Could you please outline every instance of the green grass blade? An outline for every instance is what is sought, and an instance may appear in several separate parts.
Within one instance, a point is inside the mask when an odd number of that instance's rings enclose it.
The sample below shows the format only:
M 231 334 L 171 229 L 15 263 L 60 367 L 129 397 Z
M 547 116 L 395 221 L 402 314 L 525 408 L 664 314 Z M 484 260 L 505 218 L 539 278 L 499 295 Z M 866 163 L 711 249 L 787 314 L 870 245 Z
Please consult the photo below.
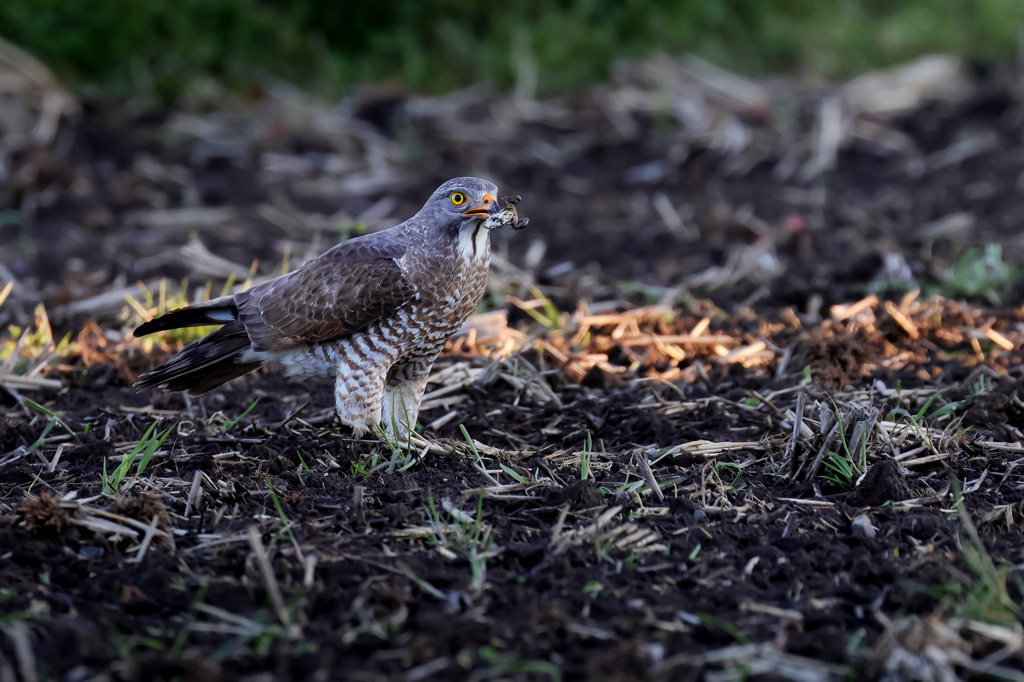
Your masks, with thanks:
M 165 430 L 157 439 L 151 439 L 147 445 L 145 451 L 140 459 L 136 472 L 136 476 L 141 476 L 145 470 L 154 454 L 162 445 L 176 425 L 172 425 Z
M 60 426 L 70 435 L 77 438 L 77 434 L 62 420 L 52 411 L 45 407 L 28 398 L 23 398 L 25 404 L 34 409 L 46 415 L 57 422 L 56 423 Z
M 55 418 L 50 420 L 45 427 L 39 438 L 25 449 L 25 455 L 30 454 L 43 445 L 47 436 L 54 427 L 58 421 Z
M 528 484 L 527 479 L 510 467 L 504 464 L 499 463 L 500 468 L 506 473 L 519 483 L 524 485 Z
M 243 419 L 247 416 L 258 403 L 261 398 L 256 398 L 238 417 L 225 423 L 222 428 L 222 433 L 227 433 Z

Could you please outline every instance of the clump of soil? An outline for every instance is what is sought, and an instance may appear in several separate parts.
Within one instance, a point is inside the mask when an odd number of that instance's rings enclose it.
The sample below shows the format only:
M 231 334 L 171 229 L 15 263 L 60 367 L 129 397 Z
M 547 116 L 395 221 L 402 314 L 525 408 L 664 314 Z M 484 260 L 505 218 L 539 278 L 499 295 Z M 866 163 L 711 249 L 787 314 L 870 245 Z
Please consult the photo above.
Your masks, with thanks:
M 35 498 L 28 498 L 24 506 L 18 508 L 19 521 L 30 531 L 45 537 L 56 537 L 63 531 L 68 524 L 68 513 L 52 496 L 49 492 L 40 492 Z

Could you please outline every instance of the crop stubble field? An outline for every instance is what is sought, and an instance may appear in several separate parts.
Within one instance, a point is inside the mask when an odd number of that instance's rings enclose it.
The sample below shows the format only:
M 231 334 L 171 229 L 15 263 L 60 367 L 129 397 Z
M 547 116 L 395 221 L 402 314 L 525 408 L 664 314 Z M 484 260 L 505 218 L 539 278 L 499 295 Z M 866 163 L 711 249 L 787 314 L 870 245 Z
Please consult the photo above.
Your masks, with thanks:
M 470 90 L 442 99 L 417 99 L 380 89 L 333 110 L 282 91 L 251 104 L 136 116 L 127 105 L 85 102 L 47 138 L 14 149 L 0 244 L 8 286 L 0 323 L 11 326 L 0 383 L 0 679 L 54 679 L 798 679 L 951 679 L 942 675 L 1021 679 L 1024 491 L 1020 362 L 1024 331 L 1019 282 L 1023 100 L 1013 80 L 998 74 L 964 76 L 952 62 L 931 62 L 931 80 L 898 112 L 864 95 L 883 88 L 746 82 L 695 61 L 660 60 L 625 68 L 610 84 L 546 103 Z M 438 363 L 421 413 L 422 435 L 404 444 L 354 439 L 333 421 L 331 386 L 262 372 L 198 399 L 129 387 L 136 376 L 166 357 L 186 339 L 133 340 L 130 327 L 176 302 L 274 274 L 358 231 L 383 228 L 407 217 L 442 179 L 468 172 L 487 176 L 523 199 L 526 231 L 497 235 L 488 310 L 475 317 Z M 17 100 L 29 113 L 47 90 L 39 84 Z

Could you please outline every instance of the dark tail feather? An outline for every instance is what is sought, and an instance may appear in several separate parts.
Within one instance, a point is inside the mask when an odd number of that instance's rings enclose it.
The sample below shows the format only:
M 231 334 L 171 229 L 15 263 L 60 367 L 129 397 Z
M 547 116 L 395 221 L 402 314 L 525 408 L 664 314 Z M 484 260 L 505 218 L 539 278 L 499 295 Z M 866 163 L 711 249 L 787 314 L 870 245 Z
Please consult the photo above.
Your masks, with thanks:
M 235 321 L 238 316 L 238 310 L 233 301 L 221 304 L 206 305 L 184 308 L 170 312 L 143 324 L 134 330 L 133 335 L 139 337 L 160 331 L 198 326 L 224 324 Z
M 228 381 L 260 367 L 263 363 L 259 361 L 241 362 L 241 354 L 252 346 L 241 322 L 235 321 L 188 345 L 166 363 L 141 376 L 134 386 L 138 388 L 149 388 L 161 386 L 172 391 L 186 391 L 194 395 L 205 393 Z M 164 319 L 186 311 L 177 311 L 158 319 Z

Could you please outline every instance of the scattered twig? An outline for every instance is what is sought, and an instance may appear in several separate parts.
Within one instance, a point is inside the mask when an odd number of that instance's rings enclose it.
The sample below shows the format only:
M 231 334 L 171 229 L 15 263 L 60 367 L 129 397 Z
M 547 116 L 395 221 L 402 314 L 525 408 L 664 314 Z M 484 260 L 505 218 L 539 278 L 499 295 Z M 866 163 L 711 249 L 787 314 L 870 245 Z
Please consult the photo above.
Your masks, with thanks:
M 260 532 L 255 524 L 248 528 L 248 538 L 273 606 L 280 622 L 289 632 L 293 632 L 290 615 L 287 609 L 275 574 L 265 550 Z

